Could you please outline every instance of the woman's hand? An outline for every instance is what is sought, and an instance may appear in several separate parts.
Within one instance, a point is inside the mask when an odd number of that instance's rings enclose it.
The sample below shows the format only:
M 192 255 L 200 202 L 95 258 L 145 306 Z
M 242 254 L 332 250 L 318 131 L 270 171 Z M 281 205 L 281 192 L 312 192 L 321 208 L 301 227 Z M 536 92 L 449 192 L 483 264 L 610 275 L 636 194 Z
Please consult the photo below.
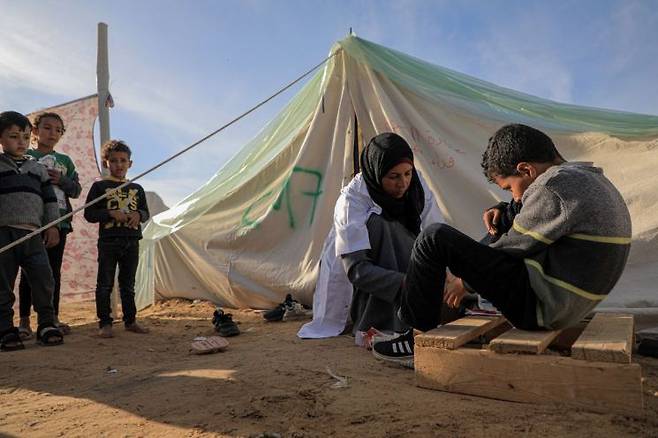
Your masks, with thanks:
M 454 276 L 448 271 L 446 278 L 444 289 L 444 302 L 450 307 L 454 308 L 458 308 L 466 292 L 462 279 Z

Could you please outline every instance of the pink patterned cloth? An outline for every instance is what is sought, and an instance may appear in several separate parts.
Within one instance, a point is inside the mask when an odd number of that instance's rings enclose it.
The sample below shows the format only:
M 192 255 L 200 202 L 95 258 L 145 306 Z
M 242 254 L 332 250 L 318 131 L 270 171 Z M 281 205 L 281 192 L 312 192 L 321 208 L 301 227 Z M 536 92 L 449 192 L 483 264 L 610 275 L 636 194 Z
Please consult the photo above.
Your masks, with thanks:
M 54 149 L 70 156 L 76 167 L 82 189 L 80 197 L 71 201 L 74 210 L 84 204 L 88 191 L 95 179 L 101 177 L 95 151 L 93 133 L 95 120 L 98 114 L 98 99 L 96 94 L 61 105 L 40 110 L 28 115 L 32 122 L 39 113 L 48 112 L 54 112 L 60 115 L 64 121 L 66 132 Z M 67 238 L 62 268 L 61 289 L 61 300 L 65 302 L 94 300 L 97 266 L 97 249 L 96 245 L 98 234 L 97 225 L 88 223 L 84 218 L 81 211 L 72 217 L 73 231 Z

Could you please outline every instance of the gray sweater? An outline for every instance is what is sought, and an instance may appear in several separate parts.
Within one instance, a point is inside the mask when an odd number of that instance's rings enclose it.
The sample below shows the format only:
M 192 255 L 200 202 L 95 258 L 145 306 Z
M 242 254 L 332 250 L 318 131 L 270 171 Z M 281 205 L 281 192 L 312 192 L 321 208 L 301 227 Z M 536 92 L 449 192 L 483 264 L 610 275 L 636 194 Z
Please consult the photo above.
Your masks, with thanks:
M 537 319 L 539 325 L 551 329 L 563 328 L 577 323 L 608 295 L 621 275 L 629 254 L 631 238 L 631 222 L 630 215 L 621 194 L 603 174 L 602 170 L 587 163 L 567 163 L 551 167 L 534 181 L 526 190 L 522 199 L 523 208 L 515 218 L 511 230 L 490 246 L 525 259 L 531 285 L 537 296 Z
M 59 218 L 57 199 L 46 168 L 35 160 L 27 156 L 24 160 L 17 161 L 2 153 L 0 157 L 0 226 L 29 226 L 35 229 Z

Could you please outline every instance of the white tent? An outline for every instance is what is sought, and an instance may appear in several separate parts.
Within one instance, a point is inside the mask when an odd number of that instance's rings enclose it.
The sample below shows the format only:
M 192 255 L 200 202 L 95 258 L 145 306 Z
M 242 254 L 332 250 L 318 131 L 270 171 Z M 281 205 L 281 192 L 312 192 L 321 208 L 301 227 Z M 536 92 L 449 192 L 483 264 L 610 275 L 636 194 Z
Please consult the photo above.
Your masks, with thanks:
M 340 190 L 352 177 L 359 148 L 378 132 L 395 131 L 407 139 L 414 149 L 417 164 L 435 195 L 448 222 L 475 238 L 485 234 L 480 218 L 484 208 L 510 196 L 488 183 L 480 170 L 480 157 L 489 137 L 504 123 L 523 122 L 549 133 L 566 159 L 595 162 L 620 189 L 629 206 L 633 220 L 633 243 L 630 264 L 619 285 L 603 305 L 658 311 L 658 238 L 658 117 L 561 104 L 502 88 L 351 36 L 337 43 L 330 52 L 334 55 L 265 129 L 201 188 L 167 211 L 155 216 L 145 229 L 138 274 L 137 301 L 142 308 L 157 299 L 171 297 L 202 298 L 227 306 L 265 308 L 281 301 L 287 292 L 309 302 L 314 287 L 322 243 L 331 225 L 333 208 Z

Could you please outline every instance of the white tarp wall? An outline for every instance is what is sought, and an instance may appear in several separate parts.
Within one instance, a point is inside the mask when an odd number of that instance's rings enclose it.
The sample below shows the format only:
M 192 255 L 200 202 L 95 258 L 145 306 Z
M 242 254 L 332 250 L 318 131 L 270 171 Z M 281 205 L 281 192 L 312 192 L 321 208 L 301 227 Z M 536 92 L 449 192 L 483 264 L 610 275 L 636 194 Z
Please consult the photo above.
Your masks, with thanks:
M 334 203 L 342 186 L 353 176 L 353 135 L 358 135 L 361 144 L 379 132 L 396 131 L 408 140 L 415 152 L 416 162 L 437 198 L 447 221 L 476 239 L 485 233 L 481 221 L 482 210 L 510 196 L 487 182 L 480 169 L 481 155 L 489 137 L 504 123 L 523 122 L 548 132 L 567 159 L 594 161 L 620 189 L 632 211 L 634 240 L 629 269 L 604 305 L 658 310 L 658 295 L 654 286 L 658 281 L 658 194 L 658 117 L 624 113 L 559 104 L 505 89 L 419 60 L 351 36 L 333 47 L 334 56 L 325 66 L 266 128 L 204 186 L 169 210 L 155 217 L 146 228 L 138 273 L 137 300 L 142 308 L 158 298 L 177 297 L 208 299 L 222 305 L 261 308 L 280 302 L 288 291 L 309 302 L 313 290 L 322 243 L 331 223 Z M 354 133 L 354 115 L 358 120 L 359 131 Z

